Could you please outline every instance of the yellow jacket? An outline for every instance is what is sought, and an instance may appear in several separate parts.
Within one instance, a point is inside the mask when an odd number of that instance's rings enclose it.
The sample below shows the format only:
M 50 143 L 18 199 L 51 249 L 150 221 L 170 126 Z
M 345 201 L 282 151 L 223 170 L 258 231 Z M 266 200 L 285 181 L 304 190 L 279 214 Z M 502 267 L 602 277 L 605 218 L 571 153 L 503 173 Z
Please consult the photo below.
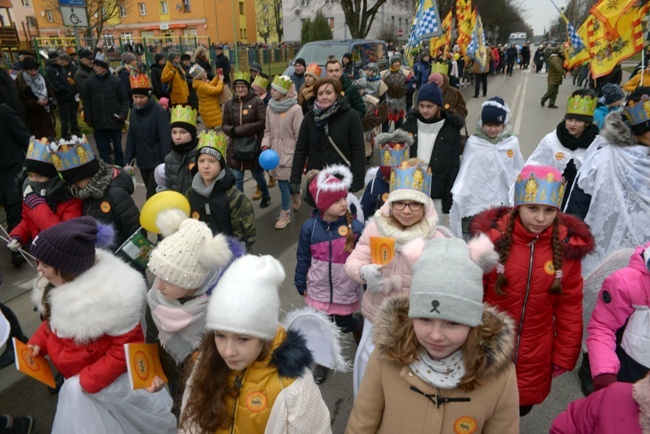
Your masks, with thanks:
M 170 97 L 170 105 L 183 104 L 188 104 L 189 90 L 184 71 L 170 62 L 168 60 L 161 74 L 161 81 L 165 84 L 171 85 L 171 90 L 169 91 Z
M 219 98 L 223 91 L 224 87 L 223 81 L 219 80 L 218 74 L 213 80 L 209 82 L 202 80 L 193 80 L 193 87 L 196 91 L 199 101 L 199 113 L 206 128 L 212 128 L 221 127 L 222 121 L 222 113 L 219 101 Z
M 643 82 L 644 83 L 640 84 L 641 79 L 641 75 L 640 73 L 631 78 L 628 82 L 624 84 L 622 88 L 627 92 L 633 92 L 637 87 L 644 86 L 650 86 L 650 74 L 644 72 L 643 77 Z

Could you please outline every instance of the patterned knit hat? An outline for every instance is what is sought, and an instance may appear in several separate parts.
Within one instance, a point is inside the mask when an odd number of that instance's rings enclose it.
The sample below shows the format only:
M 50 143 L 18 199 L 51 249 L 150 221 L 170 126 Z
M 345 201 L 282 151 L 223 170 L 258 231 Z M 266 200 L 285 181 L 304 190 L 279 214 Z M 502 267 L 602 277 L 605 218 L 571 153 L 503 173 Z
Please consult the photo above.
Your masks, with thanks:
M 352 183 L 352 174 L 346 166 L 340 165 L 333 165 L 325 168 L 319 172 L 317 177 L 310 183 L 309 188 L 311 194 L 318 209 L 324 212 L 341 199 L 348 197 L 348 190 Z
M 161 230 L 165 237 L 152 252 L 148 265 L 149 270 L 160 279 L 188 290 L 197 289 L 203 286 L 211 274 L 218 268 L 226 267 L 233 257 L 225 235 L 219 234 L 213 237 L 211 229 L 203 222 L 187 217 L 183 211 L 176 209 L 170 209 L 160 213 L 156 220 L 156 224 Z
M 486 101 L 482 105 L 481 120 L 482 124 L 490 123 L 503 124 L 508 124 L 510 120 L 510 111 L 507 105 L 503 99 L 499 97 L 493 97 Z
M 441 91 L 439 87 L 434 83 L 429 83 L 421 87 L 421 88 L 417 95 L 417 102 L 426 101 L 432 102 L 442 109 L 443 106 L 443 100 Z
M 206 317 L 207 329 L 231 332 L 259 338 L 266 341 L 271 341 L 276 334 L 279 323 L 279 314 L 280 306 L 279 289 L 285 279 L 285 272 L 281 263 L 270 255 L 260 256 L 246 255 L 234 260 L 219 280 L 214 290 L 209 303 Z

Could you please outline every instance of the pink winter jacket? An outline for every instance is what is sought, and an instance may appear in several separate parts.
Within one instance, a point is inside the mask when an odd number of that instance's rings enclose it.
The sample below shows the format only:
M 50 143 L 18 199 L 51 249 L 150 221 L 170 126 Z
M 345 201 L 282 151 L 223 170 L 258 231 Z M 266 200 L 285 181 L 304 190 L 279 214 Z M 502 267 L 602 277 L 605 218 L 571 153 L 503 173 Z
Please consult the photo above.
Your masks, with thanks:
M 591 394 L 587 397 L 570 403 L 566 410 L 557 416 L 550 429 L 550 434 L 650 434 L 650 377 L 647 376 L 635 383 L 613 383 L 607 387 Z
M 359 283 L 365 283 L 360 274 L 361 266 L 371 264 L 370 237 L 386 237 L 395 239 L 395 258 L 381 269 L 386 282 L 385 287 L 390 287 L 382 292 L 376 292 L 366 289 L 362 301 L 362 313 L 370 322 L 386 297 L 408 293 L 412 279 L 411 268 L 420 255 L 427 239 L 451 236 L 448 230 L 438 227 L 438 217 L 431 199 L 426 214 L 420 222 L 412 226 L 402 230 L 392 224 L 390 214 L 390 203 L 385 203 L 375 214 L 374 219 L 364 230 L 354 250 L 347 259 L 344 268 L 349 277 Z
M 616 348 L 616 331 L 623 326 L 634 311 L 634 306 L 649 306 L 650 296 L 650 274 L 643 258 L 643 251 L 650 246 L 650 242 L 643 247 L 637 247 L 630 260 L 628 267 L 616 271 L 604 280 L 598 299 L 587 329 L 588 337 L 586 341 L 588 350 L 592 377 L 604 374 L 617 374 L 620 368 L 619 360 L 615 352 Z
M 280 159 L 277 167 L 270 171 L 271 176 L 279 180 L 289 180 L 291 173 L 292 164 L 298 135 L 303 118 L 302 107 L 297 104 L 293 104 L 287 111 L 280 113 L 276 113 L 268 106 L 266 110 L 266 115 L 264 135 L 261 146 L 270 148 L 278 153 Z

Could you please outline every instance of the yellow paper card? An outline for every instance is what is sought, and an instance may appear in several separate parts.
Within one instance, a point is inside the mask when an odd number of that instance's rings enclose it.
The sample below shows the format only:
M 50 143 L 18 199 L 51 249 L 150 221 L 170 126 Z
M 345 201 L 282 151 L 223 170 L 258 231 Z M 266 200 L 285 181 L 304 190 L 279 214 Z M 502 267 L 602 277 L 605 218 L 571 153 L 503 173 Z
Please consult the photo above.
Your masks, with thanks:
M 157 344 L 130 343 L 124 345 L 128 371 L 132 389 L 135 390 L 149 387 L 156 376 L 160 377 L 165 382 L 169 382 L 163 371 L 159 356 Z
M 395 239 L 391 238 L 383 237 L 370 237 L 371 263 L 380 265 L 384 266 L 390 262 L 394 258 L 395 248 Z
M 55 387 L 55 380 L 49 362 L 42 356 L 34 356 L 31 349 L 25 344 L 15 338 L 12 338 L 14 347 L 15 357 L 15 361 L 17 370 L 53 388 Z

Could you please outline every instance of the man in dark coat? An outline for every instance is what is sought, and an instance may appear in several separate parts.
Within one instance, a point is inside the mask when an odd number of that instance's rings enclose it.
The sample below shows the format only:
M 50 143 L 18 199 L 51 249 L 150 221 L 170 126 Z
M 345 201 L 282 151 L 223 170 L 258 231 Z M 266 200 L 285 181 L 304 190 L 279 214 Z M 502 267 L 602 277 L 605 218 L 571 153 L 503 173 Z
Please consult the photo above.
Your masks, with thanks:
M 9 105 L 15 112 L 21 120 L 25 120 L 25 110 L 20 98 L 18 90 L 14 81 L 5 69 L 4 64 L 0 61 L 0 102 Z
M 221 69 L 223 74 L 223 83 L 229 86 L 231 82 L 230 77 L 230 73 L 231 67 L 229 59 L 224 55 L 224 49 L 223 45 L 217 45 L 215 49 L 216 57 L 215 63 L 217 69 Z
M 306 64 L 305 60 L 301 58 L 297 58 L 294 62 L 294 71 L 290 78 L 294 85 L 297 92 L 301 89 L 305 81 Z
M 360 119 L 364 117 L 366 113 L 366 107 L 357 87 L 347 75 L 343 74 L 342 66 L 339 60 L 335 59 L 329 59 L 326 64 L 326 72 L 327 76 L 340 80 L 344 95 L 352 109 L 354 109 L 359 115 Z
M 71 134 L 81 134 L 77 123 L 77 114 L 74 108 L 74 98 L 76 90 L 68 80 L 67 74 L 63 67 L 63 63 L 56 52 L 50 52 L 48 55 L 48 61 L 45 69 L 47 80 L 55 93 L 58 104 L 59 116 L 61 127 L 61 137 L 68 139 Z
M 81 98 L 85 92 L 85 87 L 87 79 L 93 74 L 93 64 L 94 56 L 92 51 L 86 48 L 82 48 L 78 53 L 79 59 L 79 67 L 75 73 L 74 78 L 76 89 Z
M 151 82 L 153 90 L 153 94 L 159 99 L 164 97 L 169 99 L 169 92 L 167 88 L 163 84 L 161 78 L 162 74 L 166 61 L 164 55 L 157 52 L 154 57 L 154 64 L 151 66 L 150 71 Z

